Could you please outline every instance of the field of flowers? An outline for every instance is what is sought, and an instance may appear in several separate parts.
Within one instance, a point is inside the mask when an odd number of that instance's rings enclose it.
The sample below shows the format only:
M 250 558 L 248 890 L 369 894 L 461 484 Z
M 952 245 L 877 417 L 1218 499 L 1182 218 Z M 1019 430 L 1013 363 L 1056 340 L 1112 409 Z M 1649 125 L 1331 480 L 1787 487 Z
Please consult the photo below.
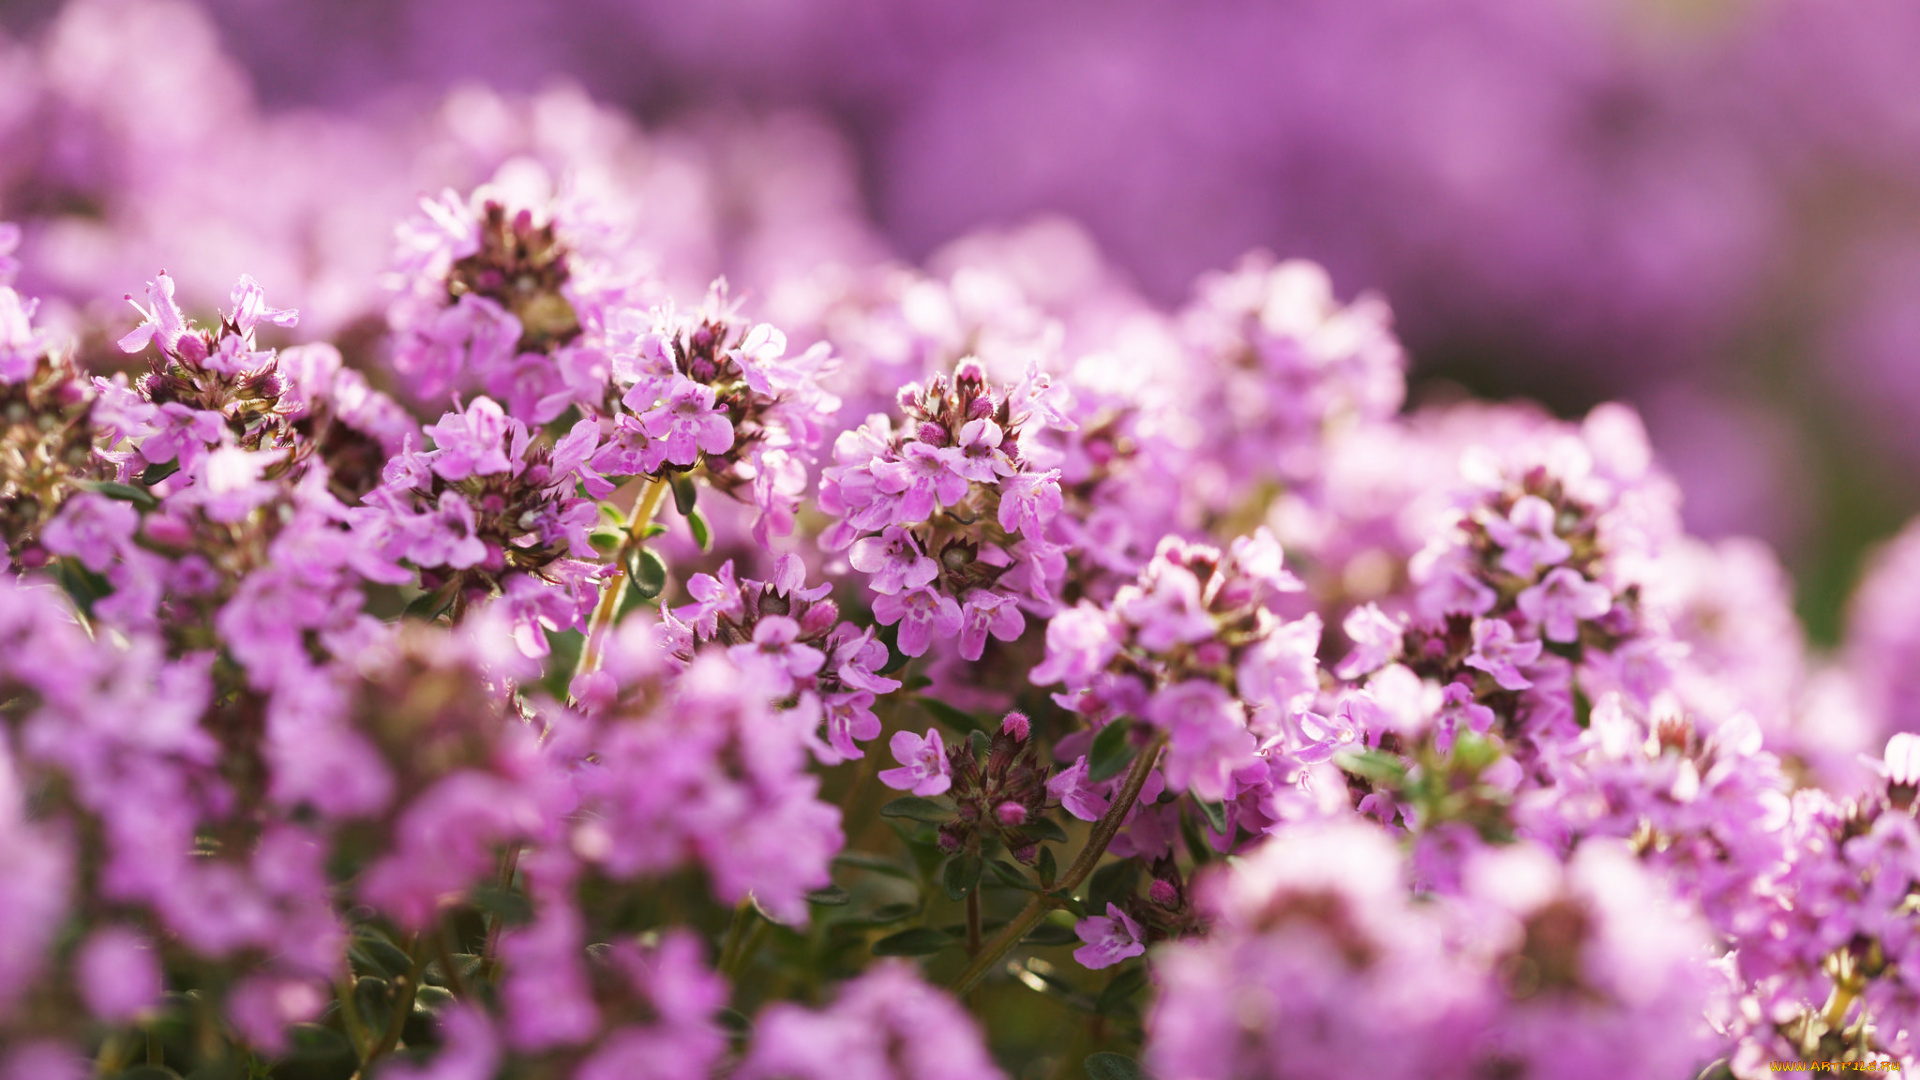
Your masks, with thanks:
M 1809 647 L 1787 574 L 1765 542 L 1689 532 L 1677 482 L 1633 406 L 1611 401 L 1562 418 L 1537 405 L 1410 389 L 1410 359 L 1382 294 L 1344 289 L 1321 264 L 1253 250 L 1175 287 L 1112 260 L 1066 218 L 967 231 L 918 259 L 868 213 L 847 143 L 814 112 L 751 109 L 648 125 L 574 87 L 519 93 L 469 85 L 360 110 L 262 110 L 201 11 L 165 3 L 74 0 L 0 65 L 0 543 L 0 1080 L 1078 1080 L 1548 1080 L 1746 1080 L 1792 1063 L 1911 1068 L 1920 1050 L 1920 527 L 1885 547 L 1858 588 L 1838 647 Z M 1594 307 L 1533 343 L 1620 322 Z M 1459 300 L 1409 271 L 1425 305 Z

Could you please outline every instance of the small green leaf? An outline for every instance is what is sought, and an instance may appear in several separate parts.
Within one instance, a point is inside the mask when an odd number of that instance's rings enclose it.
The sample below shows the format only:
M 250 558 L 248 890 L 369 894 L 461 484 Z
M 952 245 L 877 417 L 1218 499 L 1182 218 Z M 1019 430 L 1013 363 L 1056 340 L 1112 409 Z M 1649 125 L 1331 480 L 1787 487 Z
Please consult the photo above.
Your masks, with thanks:
M 662 522 L 649 522 L 640 532 L 638 537 L 642 540 L 647 540 L 665 534 L 668 530 L 668 526 Z
M 918 697 L 915 701 L 936 720 L 957 731 L 966 732 L 982 730 L 989 726 L 978 717 L 939 700 L 926 697 Z
M 850 927 L 867 926 L 880 926 L 899 922 L 919 914 L 922 909 L 922 905 L 910 902 L 897 902 L 882 905 L 863 915 L 848 916 L 837 920 L 838 924 Z
M 967 738 L 970 749 L 976 758 L 985 758 L 991 746 L 991 739 L 985 732 L 977 729 L 969 732 Z
M 1040 890 L 1018 868 L 1002 859 L 993 859 L 986 862 L 986 867 L 998 881 L 1009 887 L 1032 892 Z
M 1130 723 L 1122 718 L 1110 722 L 1097 733 L 1088 754 L 1087 780 L 1097 784 L 1123 772 L 1137 751 L 1129 739 Z
M 1048 817 L 1037 816 L 1021 826 L 1020 831 L 1040 841 L 1059 843 L 1065 843 L 1068 839 L 1067 835 L 1059 825 Z
M 978 851 L 964 851 L 952 857 L 947 863 L 942 875 L 942 886 L 951 900 L 958 901 L 963 899 L 977 887 L 984 863 Z
M 1103 1015 L 1111 1015 L 1122 1010 L 1148 983 L 1147 974 L 1144 965 L 1134 964 L 1124 968 L 1114 975 L 1098 996 L 1096 1008 Z
M 891 801 L 881 807 L 879 813 L 883 818 L 905 818 L 910 820 L 933 823 L 945 823 L 953 818 L 954 813 L 952 809 L 927 798 L 906 796 Z
M 167 462 L 149 464 L 140 477 L 140 483 L 149 486 L 156 484 L 178 471 L 180 464 L 177 458 Z
M 475 887 L 471 894 L 472 903 L 482 911 L 499 919 L 508 926 L 523 925 L 532 921 L 533 913 L 531 901 L 521 892 L 493 883 L 487 883 Z
M 698 488 L 691 474 L 686 472 L 669 473 L 669 482 L 672 489 L 676 510 L 684 517 L 693 513 L 696 509 L 698 494 Z
M 408 955 L 377 932 L 370 929 L 361 929 L 349 946 L 349 954 L 356 968 L 364 973 L 395 979 L 412 971 L 412 961 Z
M 1335 764 L 1343 770 L 1378 784 L 1397 786 L 1404 782 L 1407 770 L 1407 764 L 1396 755 L 1376 750 L 1366 750 L 1341 753 L 1335 757 Z
M 809 903 L 824 906 L 843 906 L 850 902 L 850 895 L 843 889 L 835 885 L 812 891 L 806 895 Z
M 92 490 L 108 498 L 132 503 L 144 509 L 153 509 L 159 507 L 159 500 L 150 492 L 143 488 L 111 481 L 101 481 L 89 485 Z
M 862 851 L 843 851 L 832 859 L 833 864 L 839 866 L 847 866 L 909 880 L 915 879 L 913 872 L 888 858 Z
M 1042 888 L 1051 889 L 1054 885 L 1057 878 L 1057 865 L 1052 848 L 1043 847 L 1040 851 L 1037 861 L 1036 869 Z
M 875 956 L 914 956 L 931 955 L 956 944 L 953 938 L 941 931 L 926 927 L 916 927 L 887 936 L 874 943 L 871 950 Z
M 1050 922 L 1040 922 L 1023 939 L 1024 943 L 1043 946 L 1060 945 L 1074 943 L 1080 939 L 1072 927 L 1064 926 Z
M 1146 1075 L 1137 1063 L 1128 1056 L 1112 1052 L 1100 1052 L 1089 1056 L 1083 1063 L 1083 1069 L 1090 1080 L 1146 1080 Z
M 589 535 L 590 544 L 602 555 L 610 555 L 617 551 L 623 538 L 623 534 L 611 531 L 595 531 Z
M 1229 831 L 1223 803 L 1207 802 L 1195 799 L 1194 804 L 1204 817 L 1208 825 L 1215 834 L 1224 835 Z
M 1090 908 L 1104 914 L 1107 905 L 1124 901 L 1135 893 L 1143 867 L 1139 858 L 1129 858 L 1105 864 L 1094 871 L 1088 883 L 1087 901 Z
M 702 513 L 695 507 L 685 515 L 691 534 L 697 545 L 702 552 L 708 552 L 712 550 L 712 538 L 709 524 Z
M 658 597 L 665 588 L 667 572 L 664 562 L 651 550 L 642 548 L 635 551 L 627 561 L 626 569 L 635 593 L 643 600 L 652 600 Z

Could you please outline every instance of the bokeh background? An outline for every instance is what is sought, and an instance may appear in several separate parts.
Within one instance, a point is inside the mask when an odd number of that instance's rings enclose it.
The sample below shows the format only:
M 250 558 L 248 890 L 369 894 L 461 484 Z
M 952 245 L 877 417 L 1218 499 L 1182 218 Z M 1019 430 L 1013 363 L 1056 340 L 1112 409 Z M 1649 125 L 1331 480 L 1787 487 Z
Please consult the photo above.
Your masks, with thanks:
M 890 256 L 920 262 L 977 230 L 1038 226 L 1057 248 L 1154 301 L 1178 302 L 1197 275 L 1257 246 L 1326 263 L 1342 295 L 1377 289 L 1389 299 L 1414 361 L 1415 401 L 1460 393 L 1532 398 L 1567 416 L 1610 398 L 1635 403 L 1687 493 L 1688 525 L 1706 536 L 1753 534 L 1773 543 L 1798 581 L 1798 606 L 1815 641 L 1834 641 L 1865 555 L 1920 507 L 1920 4 L 1907 0 L 967 0 L 571 0 L 557 2 L 270 0 L 11 0 L 0 7 L 0 217 L 25 225 L 23 284 L 80 327 L 163 265 L 191 292 L 250 272 L 308 313 L 305 333 L 376 335 L 377 290 L 395 222 L 421 193 L 480 181 L 517 152 L 591 165 L 643 194 L 641 229 L 688 282 L 718 270 L 767 290 L 797 267 Z

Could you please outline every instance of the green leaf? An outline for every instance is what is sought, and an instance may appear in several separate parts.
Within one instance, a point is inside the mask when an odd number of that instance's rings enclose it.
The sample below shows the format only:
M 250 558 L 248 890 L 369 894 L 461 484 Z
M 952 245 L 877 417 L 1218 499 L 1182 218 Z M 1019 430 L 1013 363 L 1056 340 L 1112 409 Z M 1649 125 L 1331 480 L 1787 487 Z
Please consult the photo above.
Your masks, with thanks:
M 666 566 L 657 554 L 648 549 L 642 548 L 632 552 L 627 561 L 626 569 L 634 590 L 640 599 L 649 601 L 658 597 L 665 588 L 667 573 Z
M 809 903 L 825 906 L 843 906 L 850 902 L 850 894 L 835 884 L 824 888 L 812 891 L 806 895 Z
M 983 731 L 977 729 L 968 733 L 967 739 L 971 751 L 976 758 L 984 758 L 990 749 L 991 741 L 990 737 Z
M 945 823 L 953 818 L 954 813 L 952 809 L 930 799 L 913 796 L 907 796 L 890 801 L 881 807 L 879 813 L 883 818 L 905 818 L 910 820 L 933 823 Z
M 1139 858 L 1128 858 L 1106 864 L 1095 870 L 1088 883 L 1087 904 L 1094 911 L 1104 913 L 1108 904 L 1119 903 L 1134 895 L 1143 866 Z
M 1021 940 L 1028 944 L 1044 946 L 1060 945 L 1078 942 L 1079 938 L 1074 928 L 1050 922 L 1040 922 Z
M 88 486 L 94 491 L 108 498 L 132 503 L 144 509 L 153 509 L 159 507 L 159 500 L 150 492 L 143 488 L 110 481 L 99 481 Z
M 962 900 L 977 887 L 982 871 L 983 861 L 978 851 L 963 851 L 952 857 L 947 863 L 942 875 L 942 884 L 949 898 L 955 901 Z
M 1037 860 L 1036 869 L 1042 888 L 1051 889 L 1054 885 L 1057 878 L 1057 865 L 1052 848 L 1042 847 Z
M 931 955 L 956 944 L 953 938 L 941 931 L 926 927 L 916 927 L 887 936 L 874 943 L 871 950 L 875 956 L 914 956 Z
M 1018 868 L 1002 859 L 993 859 L 986 862 L 986 868 L 991 871 L 995 878 L 1006 886 L 1032 892 L 1040 891 Z
M 619 547 L 624 535 L 618 531 L 603 531 L 592 532 L 589 537 L 590 542 L 597 552 L 603 555 L 612 555 Z
M 356 1056 L 353 1048 L 343 1033 L 334 1029 L 311 1023 L 295 1024 L 289 1030 L 291 1049 L 289 1056 L 302 1062 L 313 1063 L 343 1060 L 351 1062 Z
M 180 467 L 178 458 L 169 462 L 149 464 L 140 477 L 140 483 L 149 486 L 156 484 L 177 472 Z
M 832 864 L 839 866 L 847 866 L 913 881 L 915 876 L 911 870 L 885 857 L 862 851 L 844 851 L 833 857 Z
M 1125 770 L 1137 751 L 1129 739 L 1131 724 L 1122 718 L 1110 722 L 1097 733 L 1088 754 L 1087 778 L 1089 782 L 1098 783 L 1116 776 Z
M 406 953 L 377 932 L 370 929 L 361 929 L 349 946 L 349 954 L 356 968 L 364 973 L 381 976 L 391 979 L 407 975 L 412 969 L 412 960 Z
M 1148 983 L 1147 974 L 1144 965 L 1134 964 L 1126 967 L 1117 972 L 1099 994 L 1096 1005 L 1097 1011 L 1103 1015 L 1111 1015 L 1122 1010 Z
M 1100 1052 L 1089 1056 L 1083 1063 L 1083 1069 L 1090 1080 L 1146 1080 L 1146 1075 L 1135 1060 L 1125 1055 L 1112 1052 Z
M 1214 834 L 1223 835 L 1227 834 L 1228 826 L 1223 804 L 1216 802 L 1207 802 L 1195 799 L 1194 804 L 1203 816 Z
M 1335 757 L 1335 764 L 1345 771 L 1378 784 L 1397 786 L 1405 780 L 1407 764 L 1396 755 L 1376 750 L 1342 752 Z
M 936 720 L 957 731 L 966 732 L 985 730 L 989 725 L 976 716 L 936 699 L 925 697 L 918 697 L 915 701 Z
M 475 887 L 471 893 L 472 902 L 480 910 L 497 918 L 509 926 L 517 926 L 529 923 L 533 920 L 532 904 L 528 897 L 519 891 L 493 883 L 487 883 Z
M 676 510 L 684 517 L 693 513 L 696 509 L 698 494 L 698 488 L 691 474 L 686 472 L 669 473 L 669 482 L 672 489 Z
M 354 981 L 352 991 L 355 1006 L 364 1023 L 372 1030 L 383 1031 L 390 1021 L 394 999 L 392 984 L 378 977 L 362 976 Z
M 1067 835 L 1060 825 L 1049 818 L 1042 816 L 1038 816 L 1020 826 L 1020 831 L 1038 840 L 1057 843 L 1065 843 L 1068 839 Z
M 838 924 L 850 927 L 867 926 L 880 926 L 899 922 L 919 914 L 922 909 L 922 904 L 910 902 L 897 902 L 882 905 L 863 915 L 848 916 L 837 920 Z
M 710 526 L 704 516 L 698 509 L 694 508 L 687 512 L 685 517 L 694 540 L 702 552 L 710 552 L 712 548 L 712 539 Z

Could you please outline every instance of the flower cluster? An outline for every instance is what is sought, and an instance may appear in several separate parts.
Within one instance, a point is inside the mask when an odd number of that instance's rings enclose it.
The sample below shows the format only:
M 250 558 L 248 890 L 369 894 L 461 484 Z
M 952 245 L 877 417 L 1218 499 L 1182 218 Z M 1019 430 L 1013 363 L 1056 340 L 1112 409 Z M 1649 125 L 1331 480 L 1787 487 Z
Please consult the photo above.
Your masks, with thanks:
M 852 567 L 867 576 L 877 621 L 897 628 L 899 649 L 908 656 L 926 655 L 936 637 L 957 637 L 960 656 L 979 661 L 989 638 L 1013 642 L 1026 628 L 1022 605 L 1050 608 L 1064 565 L 1062 547 L 1048 537 L 1047 528 L 1062 506 L 1057 471 L 1037 469 L 1023 451 L 1022 439 L 1061 419 L 1046 403 L 1046 377 L 1032 371 L 1019 385 L 995 392 L 978 362 L 962 360 L 950 378 L 942 374 L 900 390 L 901 428 L 880 414 L 839 437 L 834 449 L 835 464 L 822 472 L 820 506 L 838 519 L 822 538 L 831 550 L 845 550 Z

